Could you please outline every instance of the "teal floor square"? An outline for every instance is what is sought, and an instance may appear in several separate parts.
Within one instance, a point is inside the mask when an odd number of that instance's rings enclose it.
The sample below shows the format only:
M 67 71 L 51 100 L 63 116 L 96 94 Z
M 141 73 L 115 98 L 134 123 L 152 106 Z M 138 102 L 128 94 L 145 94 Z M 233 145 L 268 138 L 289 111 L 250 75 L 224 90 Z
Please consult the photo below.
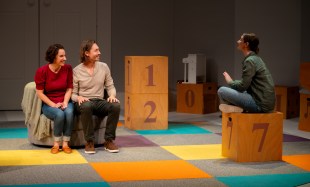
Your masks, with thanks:
M 262 187 L 260 186 L 269 187 L 293 187 L 302 185 L 310 183 L 310 173 L 296 173 L 294 174 L 276 174 L 266 175 L 244 176 L 240 176 L 220 177 L 216 177 L 216 179 L 222 182 L 230 187 Z
M 161 135 L 178 134 L 208 134 L 213 133 L 207 130 L 202 128 L 195 125 L 189 124 L 168 124 L 168 129 L 164 130 L 136 130 L 137 133 L 143 135 Z
M 28 136 L 27 128 L 1 128 L 0 131 L 0 139 L 4 139 L 5 138 L 9 139 L 16 138 L 27 138 Z

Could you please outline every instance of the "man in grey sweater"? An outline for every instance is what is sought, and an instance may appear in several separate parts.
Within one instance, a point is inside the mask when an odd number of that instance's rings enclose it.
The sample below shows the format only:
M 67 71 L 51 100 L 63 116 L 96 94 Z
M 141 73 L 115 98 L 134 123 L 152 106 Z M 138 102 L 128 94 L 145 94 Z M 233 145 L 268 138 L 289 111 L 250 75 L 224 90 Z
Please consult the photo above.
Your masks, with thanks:
M 109 67 L 104 63 L 99 61 L 100 55 L 101 54 L 98 46 L 94 40 L 86 40 L 82 42 L 80 50 L 80 64 L 73 69 L 73 90 L 71 98 L 75 103 L 75 111 L 80 114 L 83 127 L 84 135 L 84 139 L 86 140 L 85 149 L 85 153 L 95 153 L 94 142 L 95 138 L 94 131 L 95 126 L 92 120 L 92 115 L 103 116 L 108 116 L 106 125 L 104 149 L 108 151 L 114 153 L 119 151 L 117 146 L 113 142 L 116 136 L 116 130 L 120 112 L 120 105 L 119 101 L 116 97 L 116 91 Z M 108 94 L 108 98 L 104 99 L 104 90 L 105 88 Z

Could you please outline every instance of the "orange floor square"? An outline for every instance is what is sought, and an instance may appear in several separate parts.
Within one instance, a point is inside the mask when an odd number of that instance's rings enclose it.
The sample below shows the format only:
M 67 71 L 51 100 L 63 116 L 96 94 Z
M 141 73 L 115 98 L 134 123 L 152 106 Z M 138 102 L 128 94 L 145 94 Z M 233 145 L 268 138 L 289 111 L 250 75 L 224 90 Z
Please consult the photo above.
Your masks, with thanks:
M 124 181 L 145 180 L 151 180 L 172 179 L 195 178 L 209 178 L 213 177 L 191 164 L 183 160 L 162 160 L 160 161 L 152 161 L 130 162 L 119 162 L 97 163 L 90 163 L 92 167 L 96 170 L 103 179 L 108 182 Z
M 307 155 L 294 155 L 286 156 L 282 156 L 282 160 L 286 162 L 301 168 L 305 170 L 310 171 L 310 154 L 305 154 Z

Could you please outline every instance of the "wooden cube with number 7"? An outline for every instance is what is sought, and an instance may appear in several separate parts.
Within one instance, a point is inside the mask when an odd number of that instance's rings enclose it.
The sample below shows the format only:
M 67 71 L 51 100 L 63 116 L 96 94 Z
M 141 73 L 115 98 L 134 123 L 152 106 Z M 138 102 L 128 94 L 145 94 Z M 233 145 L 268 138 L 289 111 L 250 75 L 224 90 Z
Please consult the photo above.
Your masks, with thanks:
M 282 159 L 282 151 L 283 129 L 283 113 L 279 112 L 274 112 L 272 113 L 222 113 L 222 155 L 231 159 L 238 162 L 254 162 L 273 161 L 277 161 Z
M 137 130 L 147 130 L 164 129 L 168 129 L 168 97 L 166 93 L 162 94 L 157 93 L 153 94 L 138 94 L 125 92 L 125 97 L 125 126 L 130 129 Z
M 125 56 L 125 91 L 131 93 L 168 93 L 168 57 L 164 56 Z

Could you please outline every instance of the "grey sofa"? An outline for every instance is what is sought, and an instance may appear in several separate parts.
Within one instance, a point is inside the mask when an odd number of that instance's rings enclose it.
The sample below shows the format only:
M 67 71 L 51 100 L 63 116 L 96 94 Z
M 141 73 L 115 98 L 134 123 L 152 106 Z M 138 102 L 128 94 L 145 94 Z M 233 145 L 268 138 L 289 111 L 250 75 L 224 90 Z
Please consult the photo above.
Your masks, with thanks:
M 54 127 L 53 121 L 48 119 L 45 115 L 41 113 L 42 101 L 37 97 L 36 93 L 35 84 L 34 82 L 30 82 L 25 85 L 23 98 L 21 103 L 23 111 L 25 115 L 25 124 L 28 130 L 28 138 L 29 142 L 38 145 L 49 146 L 53 146 L 53 125 Z M 74 120 L 74 126 L 71 137 L 70 146 L 81 146 L 85 145 L 84 135 L 81 121 L 79 115 L 75 115 Z M 105 140 L 104 141 L 104 136 L 106 124 L 107 117 L 98 117 L 94 115 L 93 117 L 93 121 L 96 125 L 95 132 L 95 144 L 103 144 Z

